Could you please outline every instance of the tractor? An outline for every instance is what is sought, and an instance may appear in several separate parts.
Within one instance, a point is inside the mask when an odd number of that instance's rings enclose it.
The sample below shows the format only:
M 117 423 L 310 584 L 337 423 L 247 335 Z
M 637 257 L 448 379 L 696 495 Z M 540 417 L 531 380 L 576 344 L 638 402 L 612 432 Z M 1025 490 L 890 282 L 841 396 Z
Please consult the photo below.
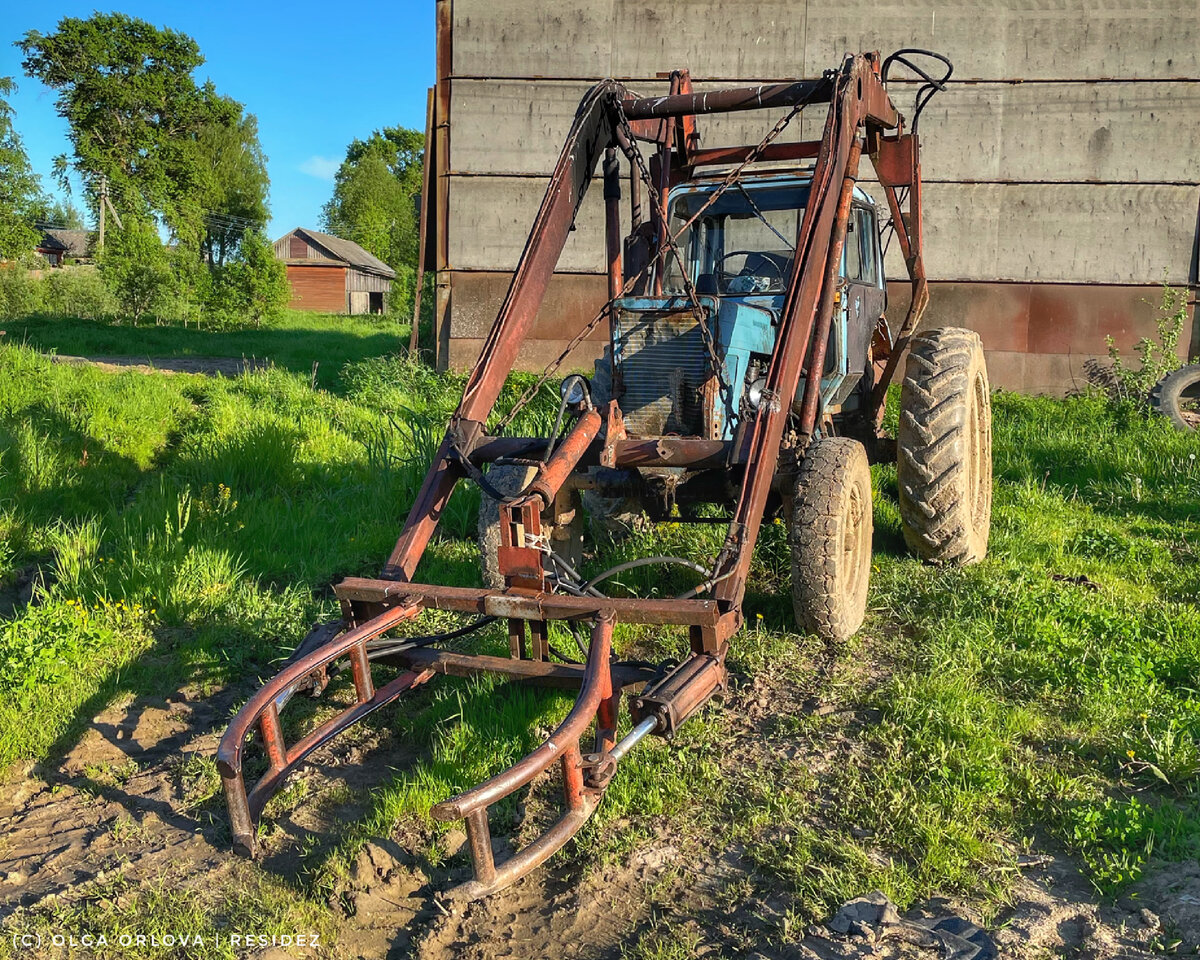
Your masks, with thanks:
M 335 588 L 344 616 L 336 630 L 307 645 L 239 711 L 217 755 L 237 850 L 253 856 L 262 806 L 307 755 L 352 724 L 437 676 L 497 673 L 515 681 L 578 689 L 578 700 L 554 734 L 513 767 L 432 809 L 435 819 L 465 821 L 475 877 L 450 893 L 468 899 L 486 896 L 533 870 L 570 839 L 599 803 L 625 755 L 647 736 L 669 737 L 726 686 L 729 647 L 754 641 L 739 633 L 752 553 L 763 521 L 778 519 L 788 526 L 793 607 L 799 629 L 839 645 L 860 629 L 866 611 L 873 532 L 870 462 L 895 458 L 903 536 L 919 557 L 936 564 L 966 564 L 984 558 L 992 508 L 990 393 L 981 342 L 975 333 L 955 327 L 917 331 L 928 298 L 923 253 L 918 125 L 923 108 L 951 75 L 950 61 L 928 51 L 903 49 L 883 60 L 876 52 L 851 56 L 819 78 L 697 93 L 686 70 L 672 73 L 667 95 L 642 98 L 611 79 L 594 85 L 581 102 L 505 299 L 394 549 L 378 578 L 347 578 Z M 503 418 L 492 414 L 598 166 L 604 201 L 608 298 Z M 482 490 L 479 526 L 483 587 L 422 584 L 413 575 L 449 499 L 461 483 Z M 726 536 L 709 565 L 662 555 L 640 557 L 586 578 L 580 571 L 588 538 L 622 537 L 636 526 L 665 522 L 725 524 Z M 561 818 L 534 842 L 497 863 L 487 809 L 554 766 L 560 766 L 565 806 Z M 570 374 L 560 382 L 557 420 L 548 437 L 509 436 L 513 419 L 597 329 L 608 335 L 590 376 Z M 352 671 L 356 702 L 289 745 L 279 713 L 300 692 L 320 693 L 335 663 Z M 611 640 L 617 622 L 686 628 L 689 652 L 682 660 L 652 664 L 615 657 Z M 676 564 L 694 568 L 700 582 L 675 598 L 610 596 L 604 581 L 629 568 Z M 754 110 L 782 114 L 755 145 L 703 147 L 697 121 L 707 114 Z M 897 245 L 911 284 L 908 306 L 895 330 L 886 319 L 885 240 Z M 497 620 L 508 627 L 508 657 L 455 650 L 454 641 Z M 467 627 L 415 637 L 405 625 L 433 608 L 477 615 Z M 828 110 L 820 140 L 782 142 L 778 136 L 803 109 L 818 103 Z M 911 125 L 887 93 L 889 72 L 899 64 L 918 78 Z M 882 431 L 887 390 L 904 361 L 897 437 Z M 576 634 L 583 663 L 554 650 L 547 625 L 557 620 Z M 265 752 L 268 770 L 252 788 L 245 783 L 244 755 L 249 746 Z M 870 159 L 876 179 L 859 183 L 862 154 Z M 628 731 L 618 738 L 622 699 L 629 701 Z M 946 69 L 937 79 L 923 65 L 930 57 Z

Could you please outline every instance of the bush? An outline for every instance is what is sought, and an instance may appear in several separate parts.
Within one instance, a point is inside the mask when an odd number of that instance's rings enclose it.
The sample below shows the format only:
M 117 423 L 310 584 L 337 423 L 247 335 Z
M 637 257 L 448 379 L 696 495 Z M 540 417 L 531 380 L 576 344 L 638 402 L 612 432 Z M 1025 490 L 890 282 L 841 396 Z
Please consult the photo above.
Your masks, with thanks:
M 1119 403 L 1130 401 L 1140 405 L 1146 400 L 1150 391 L 1161 379 L 1181 366 L 1177 353 L 1180 337 L 1188 318 L 1186 294 L 1182 291 L 1176 291 L 1164 283 L 1156 323 L 1157 331 L 1156 340 L 1144 336 L 1133 347 L 1139 364 L 1136 369 L 1128 366 L 1121 356 L 1112 336 L 1106 336 L 1105 340 L 1111 365 L 1106 373 L 1111 378 L 1106 387 L 1110 397 Z
M 273 247 L 261 232 L 247 230 L 239 246 L 238 258 L 211 271 L 211 281 L 206 300 L 206 311 L 210 325 L 228 327 L 237 326 L 248 320 L 256 327 L 277 318 L 289 302 L 290 290 L 285 264 L 275 256 Z
M 48 313 L 62 317 L 75 317 L 94 320 L 113 315 L 117 310 L 117 301 L 105 284 L 98 270 L 93 267 L 82 266 L 51 271 L 42 280 L 44 308 Z
M 102 278 L 115 297 L 119 313 L 135 322 L 149 315 L 160 317 L 168 307 L 176 284 L 170 257 L 152 226 L 131 220 L 125 229 L 114 231 L 101 259 L 100 269 Z
M 38 281 L 24 266 L 14 264 L 0 267 L 0 318 L 11 319 L 30 315 L 38 311 L 42 305 L 42 289 Z

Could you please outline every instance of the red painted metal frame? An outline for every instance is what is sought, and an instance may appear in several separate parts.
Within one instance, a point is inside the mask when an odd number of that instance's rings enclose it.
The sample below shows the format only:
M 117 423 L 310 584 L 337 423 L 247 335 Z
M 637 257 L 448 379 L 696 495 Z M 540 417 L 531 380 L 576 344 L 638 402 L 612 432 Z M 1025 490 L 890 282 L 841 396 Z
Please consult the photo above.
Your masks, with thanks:
M 257 693 L 233 721 L 217 752 L 237 848 L 253 855 L 256 823 L 269 796 L 305 756 L 353 723 L 439 673 L 461 675 L 490 672 L 530 682 L 580 687 L 579 699 L 564 722 L 546 742 L 509 770 L 433 809 L 439 820 L 465 819 L 476 878 L 452 892 L 467 899 L 485 895 L 528 873 L 569 840 L 595 807 L 627 746 L 613 747 L 622 688 L 649 680 L 647 672 L 610 661 L 613 626 L 618 622 L 688 626 L 692 655 L 639 693 L 632 710 L 641 732 L 669 733 L 724 686 L 727 645 L 742 623 L 742 602 L 753 549 L 775 475 L 785 427 L 803 371 L 822 368 L 860 152 L 869 154 L 884 188 L 913 284 L 913 304 L 877 387 L 881 395 L 894 372 L 896 358 L 927 300 L 921 237 L 919 143 L 907 133 L 881 82 L 879 54 L 862 54 L 821 78 L 696 94 L 686 71 L 674 72 L 668 96 L 634 99 L 614 80 L 592 86 L 580 104 L 508 291 L 451 423 L 379 579 L 348 578 L 338 586 L 348 632 L 288 666 Z M 533 322 L 596 166 L 603 159 L 609 296 L 619 295 L 638 268 L 629 252 L 665 228 L 665 207 L 650 206 L 650 224 L 641 223 L 641 184 L 631 175 L 632 235 L 620 237 L 620 180 L 616 150 L 632 151 L 619 122 L 623 113 L 635 138 L 656 145 L 649 167 L 664 204 L 670 184 L 684 181 L 696 165 L 743 162 L 753 147 L 700 149 L 695 119 L 699 114 L 785 107 L 824 100 L 830 105 L 821 141 L 767 146 L 758 160 L 817 158 L 761 405 L 732 443 L 693 437 L 627 438 L 618 402 L 584 412 L 521 498 L 501 505 L 501 567 L 507 586 L 500 590 L 424 585 L 411 580 L 457 482 L 475 465 L 514 455 L 543 459 L 546 438 L 489 438 L 484 426 Z M 611 467 L 667 466 L 745 468 L 741 493 L 710 583 L 712 599 L 678 600 L 617 599 L 550 592 L 536 546 L 542 510 L 552 506 L 580 468 L 598 463 Z M 480 613 L 509 621 L 512 659 L 389 645 L 378 662 L 404 669 L 376 690 L 367 646 L 426 608 Z M 493 858 L 487 808 L 557 764 L 562 770 L 566 812 L 540 839 L 498 865 Z M 288 748 L 278 714 L 297 691 L 323 683 L 330 663 L 349 657 L 357 696 L 354 704 Z M 549 664 L 546 624 L 550 619 L 593 623 L 586 665 Z M 247 792 L 243 770 L 244 747 L 259 732 L 270 766 L 259 783 Z M 802 440 L 814 432 L 817 414 L 816 377 L 810 377 L 797 425 Z M 595 750 L 585 755 L 579 743 L 595 720 Z M 533 633 L 532 659 L 526 659 L 524 624 Z M 899 189 L 909 190 L 903 210 Z

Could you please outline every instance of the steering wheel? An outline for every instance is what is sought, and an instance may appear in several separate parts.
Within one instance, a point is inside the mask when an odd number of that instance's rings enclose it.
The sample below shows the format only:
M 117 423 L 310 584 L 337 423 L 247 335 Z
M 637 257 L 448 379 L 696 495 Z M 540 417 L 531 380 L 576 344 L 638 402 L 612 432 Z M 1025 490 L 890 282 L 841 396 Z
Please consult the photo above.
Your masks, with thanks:
M 759 251 L 745 250 L 735 250 L 722 255 L 714 266 L 718 281 L 718 287 L 724 292 L 728 292 L 730 281 L 740 276 L 764 276 L 759 271 L 763 265 L 769 267 L 775 277 L 773 282 L 770 274 L 764 275 L 768 281 L 768 290 L 777 284 L 781 290 L 785 283 L 782 267 L 775 259 Z M 724 271 L 724 263 L 729 259 L 737 256 L 743 256 L 747 257 L 758 256 L 762 263 L 757 265 L 754 274 L 735 274 L 731 276 Z M 760 291 L 738 291 L 741 292 L 769 292 L 766 290 Z

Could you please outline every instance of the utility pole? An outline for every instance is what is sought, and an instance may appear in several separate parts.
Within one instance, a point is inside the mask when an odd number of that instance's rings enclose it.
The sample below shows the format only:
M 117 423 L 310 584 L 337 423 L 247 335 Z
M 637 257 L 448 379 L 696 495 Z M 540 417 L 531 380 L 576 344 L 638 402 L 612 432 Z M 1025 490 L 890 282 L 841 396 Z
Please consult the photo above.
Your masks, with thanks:
M 99 213 L 98 248 L 101 252 L 103 250 L 105 241 L 105 208 L 107 201 L 107 177 L 102 174 L 100 185 Z
M 100 184 L 99 211 L 98 250 L 103 251 L 105 239 L 106 207 L 112 215 L 118 228 L 123 229 L 123 225 L 117 212 L 109 199 L 107 176 L 101 174 Z

